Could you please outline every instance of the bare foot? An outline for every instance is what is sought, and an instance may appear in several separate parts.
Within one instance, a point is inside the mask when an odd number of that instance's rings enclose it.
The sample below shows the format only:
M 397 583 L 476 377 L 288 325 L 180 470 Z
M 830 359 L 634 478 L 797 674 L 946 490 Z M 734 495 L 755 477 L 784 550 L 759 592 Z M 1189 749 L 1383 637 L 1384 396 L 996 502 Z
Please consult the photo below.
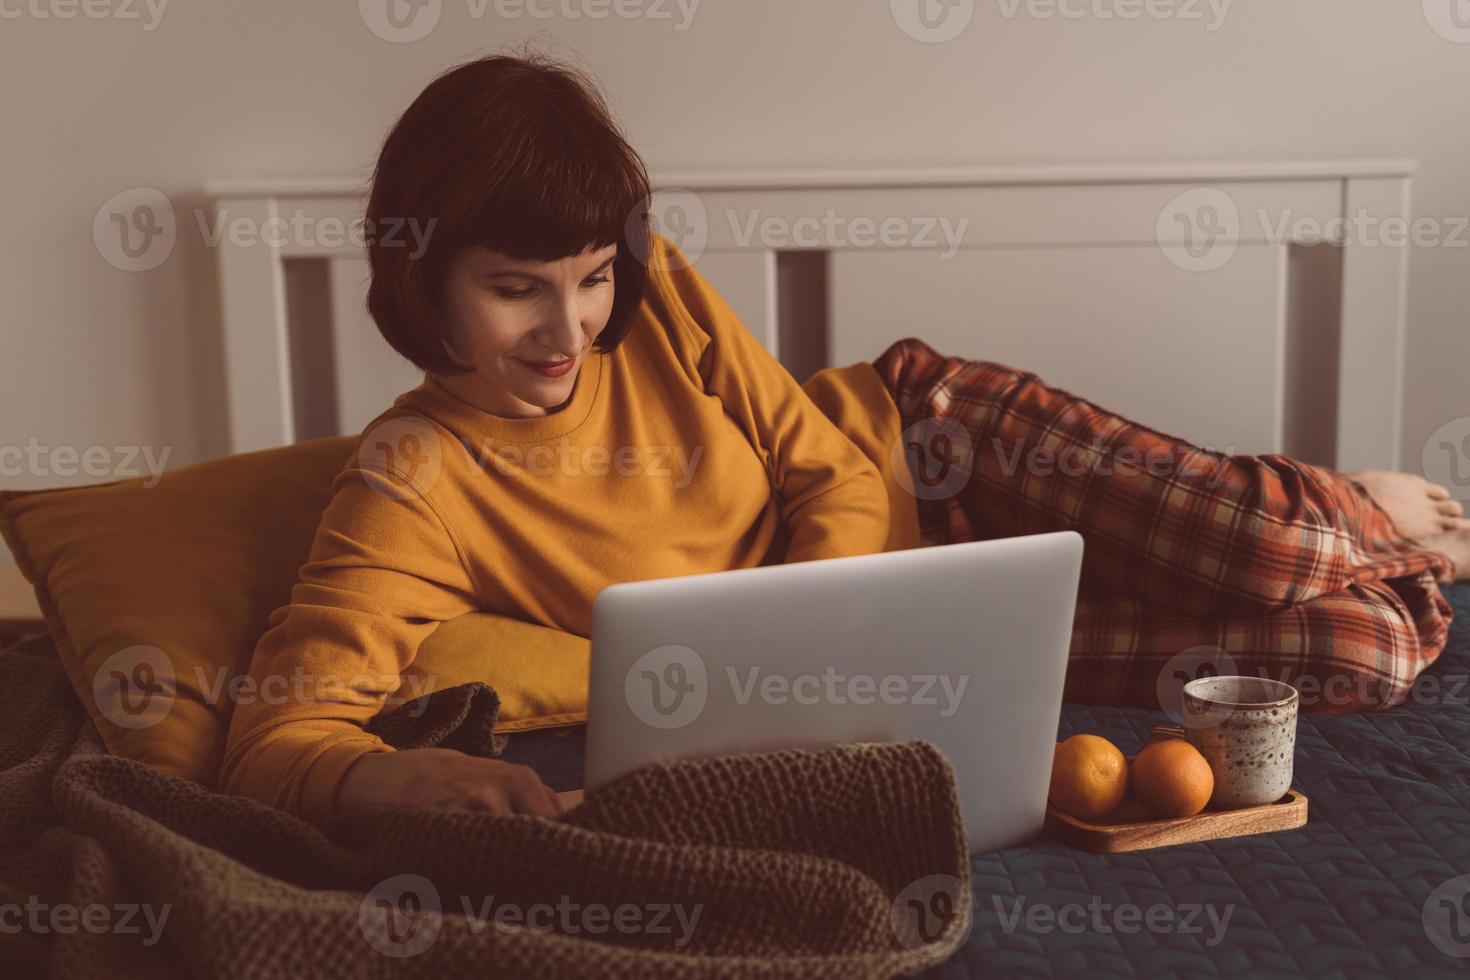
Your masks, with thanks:
M 1429 537 L 1469 529 L 1470 521 L 1464 518 L 1463 506 L 1451 497 L 1449 490 L 1416 474 L 1377 470 L 1367 470 L 1343 474 L 1360 483 L 1374 500 L 1388 515 L 1403 536 L 1428 545 Z M 1457 568 L 1465 567 L 1469 562 L 1457 562 Z
M 1470 581 L 1470 528 L 1463 528 L 1428 536 L 1418 541 L 1425 546 L 1443 551 L 1449 556 L 1454 566 L 1452 573 L 1445 581 Z

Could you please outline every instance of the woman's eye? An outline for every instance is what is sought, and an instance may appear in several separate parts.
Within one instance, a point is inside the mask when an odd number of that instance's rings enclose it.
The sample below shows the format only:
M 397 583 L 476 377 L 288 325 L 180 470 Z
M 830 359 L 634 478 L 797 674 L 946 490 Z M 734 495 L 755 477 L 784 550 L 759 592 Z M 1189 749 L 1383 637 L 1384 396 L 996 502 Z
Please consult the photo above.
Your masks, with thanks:
M 537 287 L 533 286 L 517 287 L 497 286 L 493 289 L 500 296 L 508 300 L 516 300 L 525 299 L 534 295 L 537 291 Z M 584 288 L 595 286 L 611 281 L 611 274 L 604 273 L 599 275 L 590 277 L 582 282 Z

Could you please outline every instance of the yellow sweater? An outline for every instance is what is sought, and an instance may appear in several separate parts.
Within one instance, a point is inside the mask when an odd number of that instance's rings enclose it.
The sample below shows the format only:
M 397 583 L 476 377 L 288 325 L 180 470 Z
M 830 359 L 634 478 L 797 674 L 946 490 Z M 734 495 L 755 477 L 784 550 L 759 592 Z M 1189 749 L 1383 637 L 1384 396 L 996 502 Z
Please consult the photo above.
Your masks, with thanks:
M 331 814 L 341 776 L 363 753 L 392 750 L 362 727 L 392 696 L 421 642 L 444 621 L 481 609 L 588 637 L 593 597 L 611 583 L 882 551 L 915 545 L 911 516 L 890 536 L 890 499 L 903 499 L 880 463 L 895 434 L 897 411 L 869 364 L 827 370 L 807 383 L 824 412 L 669 242 L 657 238 L 649 294 L 620 347 L 610 355 L 588 353 L 567 403 L 547 416 L 523 419 L 497 417 L 469 405 L 429 377 L 366 427 L 356 460 L 340 473 L 289 604 L 276 610 L 254 653 L 250 674 L 263 695 L 235 707 L 219 785 L 315 821 Z M 855 417 L 851 439 L 827 415 Z M 833 386 L 843 372 L 856 373 L 855 384 Z

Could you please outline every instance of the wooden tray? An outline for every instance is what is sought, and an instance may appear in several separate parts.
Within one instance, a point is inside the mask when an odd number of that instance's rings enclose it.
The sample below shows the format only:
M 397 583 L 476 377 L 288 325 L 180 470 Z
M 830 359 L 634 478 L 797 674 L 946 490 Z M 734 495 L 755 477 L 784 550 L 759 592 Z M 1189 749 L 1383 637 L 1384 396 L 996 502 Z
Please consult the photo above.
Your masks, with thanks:
M 1281 800 L 1269 805 L 1230 810 L 1207 809 L 1191 817 L 1158 819 L 1151 816 L 1138 801 L 1129 796 L 1113 813 L 1097 822 L 1082 821 L 1048 805 L 1045 823 L 1045 833 L 1077 848 L 1094 853 L 1120 853 L 1200 841 L 1273 832 L 1302 827 L 1308 820 L 1308 798 L 1293 788 Z M 1164 738 L 1182 737 L 1182 730 L 1174 726 L 1159 726 L 1150 734 L 1149 743 Z

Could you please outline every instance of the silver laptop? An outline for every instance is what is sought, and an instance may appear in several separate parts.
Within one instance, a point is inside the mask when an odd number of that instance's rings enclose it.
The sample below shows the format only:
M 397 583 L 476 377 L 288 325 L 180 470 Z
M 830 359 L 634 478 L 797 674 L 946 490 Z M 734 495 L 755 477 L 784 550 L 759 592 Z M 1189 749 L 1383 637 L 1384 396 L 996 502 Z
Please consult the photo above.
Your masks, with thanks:
M 617 584 L 602 589 L 594 601 L 585 779 L 588 792 L 641 766 L 658 761 L 789 748 L 812 748 L 838 741 L 931 741 L 952 763 L 971 849 L 1008 847 L 1033 837 L 1042 828 L 1083 549 L 1079 534 L 1062 532 Z

